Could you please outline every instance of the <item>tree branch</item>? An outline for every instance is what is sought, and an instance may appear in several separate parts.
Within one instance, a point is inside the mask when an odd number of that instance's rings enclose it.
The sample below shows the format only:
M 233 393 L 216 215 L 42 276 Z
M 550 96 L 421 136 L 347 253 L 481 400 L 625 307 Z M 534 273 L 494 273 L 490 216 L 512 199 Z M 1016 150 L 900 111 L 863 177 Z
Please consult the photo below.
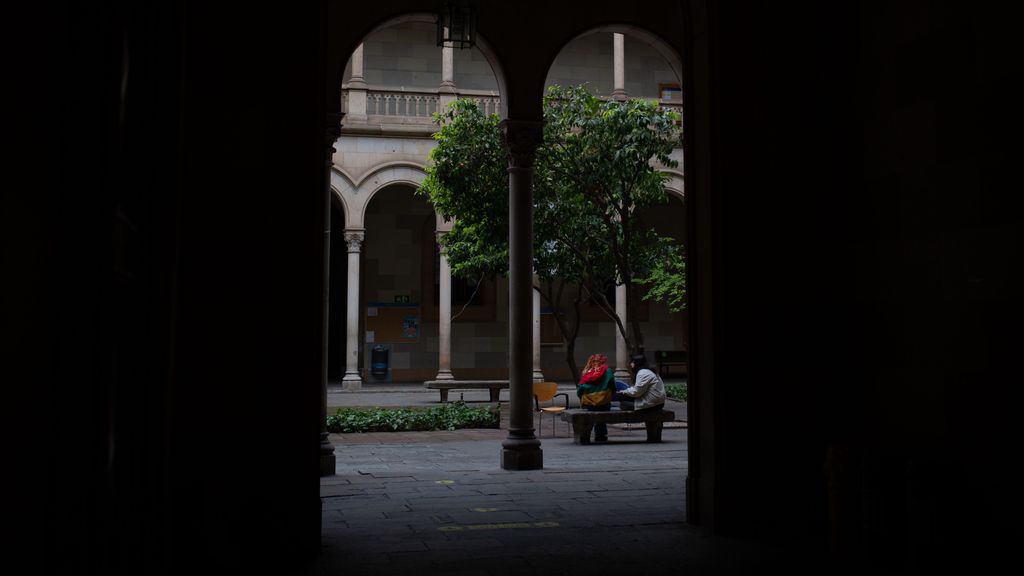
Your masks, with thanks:
M 459 312 L 450 319 L 451 322 L 455 320 L 464 313 L 469 304 L 473 301 L 483 281 L 485 276 L 481 273 L 479 280 L 478 280 L 473 292 L 470 297 Z

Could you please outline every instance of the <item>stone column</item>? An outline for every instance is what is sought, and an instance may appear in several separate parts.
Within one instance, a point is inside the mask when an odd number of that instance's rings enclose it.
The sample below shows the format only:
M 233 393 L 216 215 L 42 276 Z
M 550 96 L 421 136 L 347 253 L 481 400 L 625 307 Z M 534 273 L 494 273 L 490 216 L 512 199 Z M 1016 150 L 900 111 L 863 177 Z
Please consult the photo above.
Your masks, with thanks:
M 538 121 L 503 120 L 500 125 L 502 141 L 508 153 L 509 191 L 509 363 L 510 417 L 508 437 L 502 443 L 503 449 L 501 459 L 502 468 L 508 470 L 530 470 L 543 468 L 543 458 L 539 440 L 534 436 L 532 390 L 532 285 L 532 185 L 534 153 L 542 138 L 543 123 Z
M 365 122 L 367 118 L 367 85 L 363 77 L 363 44 L 360 44 L 353 53 L 352 58 L 352 73 L 348 85 L 348 97 L 347 118 L 350 122 L 354 121 L 359 122 Z
M 628 97 L 625 88 L 624 55 L 624 38 L 623 34 L 613 33 L 613 49 L 614 59 L 613 63 L 614 77 L 614 85 L 613 90 L 610 95 L 613 99 L 624 100 Z
M 329 329 L 330 269 L 331 200 L 332 192 L 330 185 L 330 170 L 333 163 L 333 156 L 336 151 L 334 145 L 341 133 L 341 121 L 344 114 L 328 114 L 326 119 L 325 142 L 325 157 L 324 224 L 324 245 L 322 345 L 320 427 L 320 476 L 335 475 L 336 459 L 334 447 L 330 442 L 326 427 L 327 401 L 328 352 L 330 344 L 328 339 Z
M 439 340 L 438 344 L 439 352 L 438 362 L 439 366 L 439 371 L 434 380 L 453 380 L 451 368 L 451 269 L 446 256 L 442 250 L 440 257 L 439 323 Z M 439 243 L 447 232 L 439 230 L 436 234 Z
M 364 231 L 356 229 L 346 229 L 345 234 L 348 256 L 347 310 L 346 353 L 346 372 L 343 379 L 343 389 L 361 389 L 362 381 L 358 368 L 359 358 L 359 316 L 361 311 L 359 304 L 360 256 L 361 247 L 364 240 Z
M 440 108 L 443 109 L 457 98 L 456 89 L 456 85 L 454 79 L 454 48 L 447 44 L 442 47 L 442 79 L 438 90 L 440 95 L 439 104 Z
M 629 370 L 629 352 L 626 345 L 626 341 L 616 325 L 615 329 L 616 341 L 616 361 L 614 373 L 615 378 L 628 383 L 631 379 L 631 373 Z M 624 326 L 628 329 L 627 308 L 627 290 L 625 284 L 616 285 L 615 300 L 616 313 Z
M 539 291 L 535 288 L 539 287 L 539 277 L 534 273 L 533 280 L 534 289 L 532 291 L 533 301 L 533 380 L 536 382 L 544 381 L 544 376 L 541 369 L 541 298 Z

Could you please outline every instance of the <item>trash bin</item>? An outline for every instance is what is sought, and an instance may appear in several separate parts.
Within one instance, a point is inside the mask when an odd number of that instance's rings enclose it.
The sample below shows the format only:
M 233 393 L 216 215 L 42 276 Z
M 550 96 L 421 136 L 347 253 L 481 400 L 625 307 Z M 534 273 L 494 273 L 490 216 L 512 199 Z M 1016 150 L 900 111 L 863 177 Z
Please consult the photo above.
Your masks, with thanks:
M 388 373 L 389 356 L 389 352 L 388 348 L 382 345 L 375 345 L 371 352 L 371 375 L 379 377 L 386 377 Z

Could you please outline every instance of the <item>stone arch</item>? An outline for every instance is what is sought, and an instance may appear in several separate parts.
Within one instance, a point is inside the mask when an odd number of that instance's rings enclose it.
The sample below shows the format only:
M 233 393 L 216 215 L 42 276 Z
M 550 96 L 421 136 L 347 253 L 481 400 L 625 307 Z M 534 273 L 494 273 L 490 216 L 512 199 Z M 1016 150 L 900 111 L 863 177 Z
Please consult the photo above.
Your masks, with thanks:
M 352 53 L 367 37 L 376 32 L 398 24 L 409 22 L 424 22 L 432 24 L 436 22 L 436 14 L 424 12 L 411 12 L 388 19 L 374 26 L 360 36 L 360 40 L 356 44 L 346 47 L 343 51 L 344 56 L 340 61 L 340 67 L 336 65 L 333 73 L 335 80 L 332 89 L 340 89 L 346 64 Z M 500 117 L 507 118 L 507 104 L 505 96 L 507 92 L 507 82 L 505 72 L 497 53 L 484 37 L 477 34 L 475 46 L 486 59 L 496 80 L 500 102 Z
M 450 231 L 454 223 L 454 218 L 450 220 L 446 220 L 440 213 L 435 210 L 435 230 L 439 232 L 446 232 Z
M 660 171 L 669 175 L 669 179 L 666 182 L 664 188 L 672 195 L 685 202 L 685 183 L 683 174 L 675 170 L 665 169 Z
M 397 184 L 404 184 L 417 188 L 426 176 L 425 167 L 414 163 L 403 161 L 399 162 L 387 162 L 369 171 L 358 183 L 354 195 L 362 198 L 359 209 L 358 220 L 353 223 L 353 227 L 362 227 L 365 220 L 365 212 L 367 207 L 375 194 L 386 187 Z
M 709 63 L 711 28 L 707 0 L 695 0 L 663 6 L 664 10 L 635 10 L 618 3 L 591 3 L 583 9 L 573 5 L 552 4 L 548 18 L 535 19 L 524 16 L 521 7 L 512 3 L 487 3 L 480 25 L 498 56 L 492 63 L 497 78 L 508 84 L 502 86 L 501 105 L 503 116 L 518 121 L 535 121 L 541 118 L 540 96 L 543 90 L 544 74 L 562 46 L 578 33 L 599 29 L 628 31 L 634 24 L 654 32 L 673 48 L 671 54 L 682 54 L 686 65 L 672 66 L 683 71 L 681 83 L 691 126 L 687 133 L 690 144 L 685 150 L 688 179 L 693 178 L 687 191 L 692 209 L 687 211 L 687 220 L 694 225 L 703 257 L 698 268 L 708 273 L 693 276 L 703 288 L 700 299 L 695 298 L 689 323 L 710 337 L 711 299 L 711 218 L 709 212 L 712 167 L 709 136 L 712 115 L 708 109 Z M 694 451 L 687 479 L 687 498 L 695 504 L 687 507 L 688 519 L 715 527 L 713 435 L 713 381 L 711 377 L 712 341 L 708 337 L 691 356 L 694 381 L 701 380 L 701 386 L 695 386 L 690 408 L 690 445 L 706 447 L 698 453 Z M 326 75 L 328 112 L 337 111 L 340 104 L 340 89 L 346 61 L 338 63 L 337 59 L 347 57 L 363 37 L 379 23 L 400 14 L 429 11 L 434 6 L 420 0 L 396 0 L 390 3 L 367 5 L 351 11 L 349 3 L 328 2 L 328 61 Z M 499 60 L 504 63 L 501 75 L 493 64 Z M 708 417 L 698 420 L 697 406 Z M 609 22 L 624 22 L 621 26 L 605 25 Z M 701 365 L 710 367 L 705 374 L 700 369 Z
M 666 60 L 679 82 L 682 83 L 684 77 L 682 59 L 681 55 L 667 42 L 657 34 L 639 26 L 627 24 L 607 24 L 589 28 L 574 35 L 560 46 L 549 58 L 545 68 L 545 79 L 550 71 L 555 60 L 570 43 L 582 37 L 598 32 L 609 32 L 622 34 L 643 40 L 653 48 Z
M 349 204 L 349 198 L 352 198 L 355 187 L 350 177 L 347 173 L 336 166 L 332 166 L 330 174 L 330 188 L 332 196 L 332 203 L 341 207 L 346 229 L 352 226 L 355 211 Z

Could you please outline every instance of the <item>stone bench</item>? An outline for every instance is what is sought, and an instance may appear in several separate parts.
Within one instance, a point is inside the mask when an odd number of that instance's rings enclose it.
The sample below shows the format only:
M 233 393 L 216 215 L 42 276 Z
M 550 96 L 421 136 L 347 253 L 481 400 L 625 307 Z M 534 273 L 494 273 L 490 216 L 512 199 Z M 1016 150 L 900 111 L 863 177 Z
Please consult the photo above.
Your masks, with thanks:
M 576 444 L 589 444 L 592 431 L 596 423 L 644 423 L 647 433 L 647 442 L 660 442 L 664 423 L 674 421 L 675 417 L 674 411 L 664 409 L 659 411 L 625 411 L 613 409 L 608 411 L 591 411 L 578 409 L 564 411 L 561 415 L 562 420 L 571 423 Z
M 470 389 L 488 389 L 490 393 L 490 402 L 499 402 L 499 395 L 501 390 L 510 388 L 508 380 L 433 380 L 424 382 L 424 387 L 428 389 L 436 389 L 440 391 L 440 403 L 448 402 L 448 394 L 450 390 L 457 389 L 463 390 Z

